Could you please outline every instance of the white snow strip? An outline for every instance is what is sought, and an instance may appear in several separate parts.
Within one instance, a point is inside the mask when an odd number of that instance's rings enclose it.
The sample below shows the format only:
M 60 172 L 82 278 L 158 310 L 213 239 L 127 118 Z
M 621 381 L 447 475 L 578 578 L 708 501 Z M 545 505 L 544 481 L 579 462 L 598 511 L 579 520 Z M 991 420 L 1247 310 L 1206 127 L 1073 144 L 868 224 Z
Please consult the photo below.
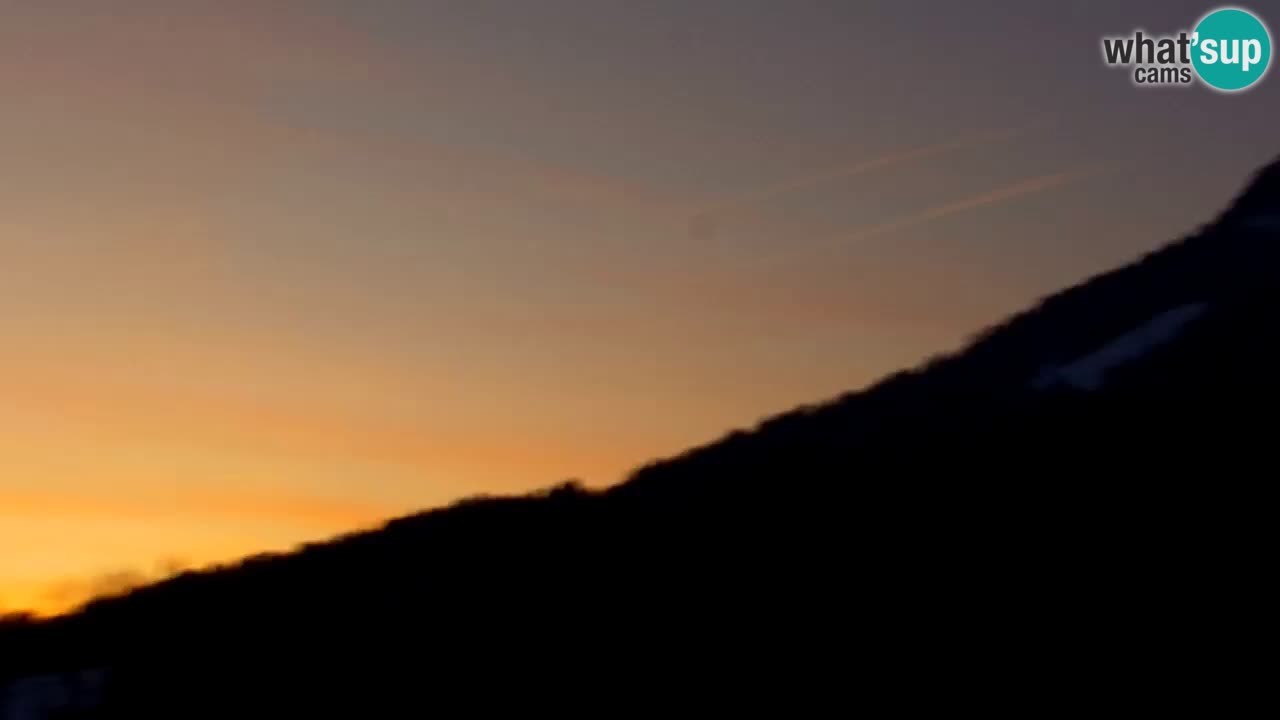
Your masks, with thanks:
M 1116 338 L 1101 348 L 1068 364 L 1044 369 L 1033 382 L 1034 389 L 1044 389 L 1064 384 L 1078 389 L 1092 391 L 1101 388 L 1109 371 L 1119 366 L 1139 359 L 1154 349 L 1175 339 L 1187 324 L 1201 316 L 1208 308 L 1203 302 L 1181 306 L 1159 314 L 1143 325 Z
M 50 675 L 31 677 L 16 681 L 7 687 L 0 687 L 0 720 L 45 720 L 78 711 L 89 711 L 99 707 L 102 701 L 106 672 L 102 670 L 86 670 L 81 672 L 64 675 Z
M 1254 216 L 1247 219 L 1243 223 L 1245 227 L 1249 229 L 1276 232 L 1280 232 L 1280 215 Z

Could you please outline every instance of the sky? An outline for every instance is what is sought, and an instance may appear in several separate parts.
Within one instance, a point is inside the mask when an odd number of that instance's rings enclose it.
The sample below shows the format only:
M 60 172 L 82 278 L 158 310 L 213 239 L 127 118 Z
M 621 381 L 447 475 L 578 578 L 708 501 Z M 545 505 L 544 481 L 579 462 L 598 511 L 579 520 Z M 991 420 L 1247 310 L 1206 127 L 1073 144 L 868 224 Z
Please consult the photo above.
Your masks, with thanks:
M 1201 87 L 1139 88 L 1100 57 L 1103 35 L 1185 30 L 1214 5 L 1176 0 L 1043 3 L 795 0 L 305 0 L 0 0 L 0 593 L 0 608 L 54 611 L 121 583 L 309 541 L 473 494 L 515 493 L 575 478 L 595 487 L 621 481 L 629 469 L 798 405 L 823 400 L 949 349 L 1045 294 L 1136 257 L 1209 221 L 1261 165 L 1279 153 L 1280 79 L 1271 74 L 1248 93 L 1225 95 Z

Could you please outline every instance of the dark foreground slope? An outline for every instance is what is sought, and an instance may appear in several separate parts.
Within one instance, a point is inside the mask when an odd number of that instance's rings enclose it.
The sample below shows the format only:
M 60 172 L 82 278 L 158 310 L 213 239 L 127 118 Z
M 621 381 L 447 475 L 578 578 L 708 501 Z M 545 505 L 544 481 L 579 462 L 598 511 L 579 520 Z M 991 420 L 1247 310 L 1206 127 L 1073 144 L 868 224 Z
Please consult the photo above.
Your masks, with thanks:
M 101 713 L 111 716 L 288 716 L 345 711 L 360 717 L 408 716 L 504 703 L 609 714 L 644 703 L 671 710 L 746 706 L 793 711 L 827 701 L 868 711 L 936 708 L 1033 713 L 1074 707 L 1136 709 L 1171 703 L 1187 708 L 1209 686 L 1214 714 L 1228 712 L 1240 693 L 1216 690 L 1223 679 L 1243 686 L 1262 676 L 1247 649 L 1265 643 L 1261 609 L 1269 605 L 1271 501 L 1280 275 L 1280 169 L 1280 163 L 1261 172 L 1234 205 L 1199 231 L 1129 265 L 1063 292 L 983 335 L 963 351 L 821 406 L 791 412 L 682 456 L 642 468 L 621 486 L 597 494 L 566 487 L 523 498 L 473 500 L 281 556 L 250 559 L 231 569 L 187 574 L 58 620 L 0 630 L 0 679 L 87 668 L 107 670 Z M 1110 692 L 1146 698 L 1123 706 Z

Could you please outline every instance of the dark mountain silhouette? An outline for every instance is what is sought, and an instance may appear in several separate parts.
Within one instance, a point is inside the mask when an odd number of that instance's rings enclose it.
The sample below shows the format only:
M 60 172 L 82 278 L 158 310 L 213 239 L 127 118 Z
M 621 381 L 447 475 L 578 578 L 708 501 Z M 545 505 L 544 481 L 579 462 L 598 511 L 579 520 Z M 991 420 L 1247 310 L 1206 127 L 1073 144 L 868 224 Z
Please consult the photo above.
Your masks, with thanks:
M 181 575 L 50 621 L 13 620 L 0 628 L 0 681 L 96 668 L 106 672 L 98 716 L 419 716 L 461 701 L 466 709 L 642 710 L 800 712 L 836 708 L 905 714 L 916 709 L 1013 713 L 1149 709 L 1156 700 L 1193 711 L 1201 700 L 1219 716 L 1246 700 L 1218 683 L 1248 683 L 1262 674 L 1247 648 L 1262 643 L 1261 607 L 1269 599 L 1270 477 L 1280 290 L 1280 167 L 1279 161 L 1260 172 L 1232 206 L 1198 231 L 1134 262 L 1059 293 L 979 336 L 966 348 L 822 405 L 800 408 L 671 459 L 646 465 L 617 487 L 591 493 L 571 483 L 524 497 L 471 499 L 287 554 L 250 558 L 234 566 Z

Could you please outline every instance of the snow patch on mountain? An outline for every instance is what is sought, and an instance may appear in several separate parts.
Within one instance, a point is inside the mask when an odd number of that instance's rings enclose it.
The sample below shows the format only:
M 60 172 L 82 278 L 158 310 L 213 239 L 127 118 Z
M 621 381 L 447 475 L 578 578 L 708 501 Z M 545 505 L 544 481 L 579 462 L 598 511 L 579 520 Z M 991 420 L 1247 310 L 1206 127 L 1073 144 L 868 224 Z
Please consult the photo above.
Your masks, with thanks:
M 1273 232 L 1280 232 L 1280 215 L 1258 215 L 1246 219 L 1243 224 L 1245 228 L 1252 230 L 1257 230 Z
M 1080 390 L 1093 391 L 1101 388 L 1109 371 L 1119 366 L 1138 360 L 1156 348 L 1174 340 L 1187 325 L 1202 315 L 1208 309 L 1204 302 L 1180 306 L 1156 315 L 1145 324 L 1116 338 L 1097 350 L 1079 358 L 1068 364 L 1044 368 L 1032 382 L 1033 389 L 1042 390 L 1064 385 Z
M 0 720 L 44 720 L 92 711 L 100 707 L 103 700 L 107 673 L 102 668 L 74 673 L 28 677 L 14 682 L 6 687 L 0 685 Z

